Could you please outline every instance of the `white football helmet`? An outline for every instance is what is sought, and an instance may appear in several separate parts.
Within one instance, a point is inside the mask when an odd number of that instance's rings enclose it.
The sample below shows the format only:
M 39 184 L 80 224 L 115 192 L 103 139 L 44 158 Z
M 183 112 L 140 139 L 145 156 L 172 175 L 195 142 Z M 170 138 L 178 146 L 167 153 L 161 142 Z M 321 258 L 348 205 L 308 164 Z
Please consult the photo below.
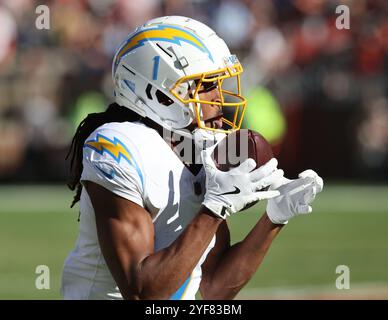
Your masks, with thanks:
M 202 23 L 190 18 L 178 16 L 166 16 L 151 20 L 136 29 L 120 46 L 114 58 L 112 69 L 116 102 L 134 111 L 142 116 L 147 117 L 167 129 L 187 136 L 187 130 L 181 130 L 196 122 L 199 128 L 206 129 L 210 133 L 227 133 L 231 131 L 240 129 L 246 106 L 246 99 L 241 95 L 240 76 L 243 69 L 236 56 L 231 54 L 225 42 L 211 29 Z M 219 129 L 206 127 L 202 117 L 201 104 L 211 104 L 235 109 L 228 113 L 231 118 L 222 117 L 223 128 Z M 202 90 L 208 90 L 218 88 L 220 96 L 220 101 L 208 101 L 200 99 L 199 94 Z M 234 88 L 225 87 L 226 83 L 233 78 Z

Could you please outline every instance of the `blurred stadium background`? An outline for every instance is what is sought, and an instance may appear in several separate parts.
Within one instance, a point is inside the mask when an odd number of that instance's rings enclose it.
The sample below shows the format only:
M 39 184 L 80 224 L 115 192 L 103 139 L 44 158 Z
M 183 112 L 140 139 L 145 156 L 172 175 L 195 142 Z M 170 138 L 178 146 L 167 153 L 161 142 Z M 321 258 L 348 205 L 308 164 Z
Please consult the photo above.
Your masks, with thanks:
M 72 194 L 65 187 L 68 169 L 64 158 L 75 128 L 85 114 L 103 110 L 111 100 L 112 94 L 110 68 L 113 52 L 128 32 L 150 18 L 167 14 L 190 16 L 212 26 L 239 57 L 244 67 L 244 91 L 250 102 L 245 125 L 262 133 L 272 144 L 281 166 L 291 178 L 305 168 L 314 168 L 325 179 L 326 187 L 314 206 L 314 214 L 291 222 L 278 237 L 259 271 L 238 297 L 247 299 L 276 298 L 388 298 L 388 78 L 388 2 L 381 0 L 209 0 L 60 0 L 54 1 L 0 0 L 0 299 L 58 299 L 61 268 L 65 257 L 74 244 L 77 234 L 77 209 L 69 209 Z M 231 222 L 233 242 L 240 240 L 257 220 L 264 207 L 260 204 L 245 214 L 234 217 Z M 48 265 L 51 273 L 51 290 L 36 290 L 35 285 L 37 265 Z M 335 9 L 340 3 L 350 7 L 350 30 L 337 30 Z M 41 3 L 50 8 L 50 30 L 35 29 L 36 8 Z M 336 290 L 337 265 L 347 265 L 350 269 L 350 290 Z

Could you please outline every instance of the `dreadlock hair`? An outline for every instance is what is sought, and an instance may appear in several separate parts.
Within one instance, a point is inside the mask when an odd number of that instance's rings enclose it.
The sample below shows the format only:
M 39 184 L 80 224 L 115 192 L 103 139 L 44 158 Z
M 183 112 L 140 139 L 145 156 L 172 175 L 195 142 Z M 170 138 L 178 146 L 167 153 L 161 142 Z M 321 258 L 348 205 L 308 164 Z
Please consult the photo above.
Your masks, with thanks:
M 65 160 L 70 159 L 70 179 L 67 185 L 72 191 L 76 190 L 76 192 L 70 207 L 72 208 L 80 199 L 82 189 L 82 185 L 80 181 L 81 175 L 83 170 L 83 166 L 82 162 L 83 158 L 83 147 L 86 140 L 92 132 L 105 123 L 116 122 L 122 122 L 131 121 L 129 122 L 139 121 L 143 119 L 142 117 L 129 109 L 121 106 L 116 103 L 112 103 L 108 107 L 106 111 L 98 113 L 91 113 L 80 123 L 72 140 L 70 148 Z

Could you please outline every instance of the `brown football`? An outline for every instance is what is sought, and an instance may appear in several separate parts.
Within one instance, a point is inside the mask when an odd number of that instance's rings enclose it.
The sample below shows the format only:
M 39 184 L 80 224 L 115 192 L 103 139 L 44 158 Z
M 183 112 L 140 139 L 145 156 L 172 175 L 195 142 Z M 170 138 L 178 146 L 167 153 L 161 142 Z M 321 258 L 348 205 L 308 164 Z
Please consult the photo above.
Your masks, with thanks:
M 231 168 L 236 167 L 248 158 L 253 158 L 256 162 L 256 168 L 257 168 L 269 161 L 273 156 L 273 152 L 270 145 L 261 134 L 252 130 L 242 129 L 231 133 L 218 143 L 212 155 L 218 169 L 222 171 L 229 171 Z M 254 202 L 245 207 L 244 210 L 255 204 Z

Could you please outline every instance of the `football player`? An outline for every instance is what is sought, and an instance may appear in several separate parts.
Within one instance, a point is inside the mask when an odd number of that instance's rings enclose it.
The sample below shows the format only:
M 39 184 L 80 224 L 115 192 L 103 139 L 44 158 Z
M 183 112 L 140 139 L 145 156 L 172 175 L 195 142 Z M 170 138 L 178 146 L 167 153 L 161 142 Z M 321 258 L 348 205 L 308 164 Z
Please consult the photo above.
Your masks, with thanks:
M 168 16 L 152 20 L 139 27 L 128 36 L 115 55 L 112 69 L 116 100 L 105 112 L 92 114 L 82 121 L 75 134 L 69 154 L 73 176 L 69 185 L 76 193 L 72 206 L 80 200 L 80 219 L 79 234 L 75 249 L 66 258 L 62 278 L 62 293 L 65 299 L 194 299 L 199 289 L 203 299 L 232 299 L 250 279 L 259 266 L 276 235 L 291 217 L 312 211 L 310 205 L 316 194 L 322 190 L 322 179 L 312 170 L 304 171 L 297 180 L 285 179 L 274 158 L 257 169 L 254 159 L 248 159 L 239 166 L 227 172 L 219 171 L 212 159 L 210 145 L 214 145 L 229 132 L 239 129 L 246 105 L 240 86 L 241 64 L 215 32 L 200 22 L 184 17 Z M 269 199 L 266 211 L 244 240 L 231 246 L 226 218 L 240 211 L 249 203 Z M 175 139 L 164 139 L 164 132 L 171 132 L 191 141 L 198 151 L 206 145 L 200 156 L 201 164 L 185 163 L 174 150 Z M 231 119 L 225 116 L 224 108 L 229 108 Z M 227 81 L 235 81 L 236 85 L 226 87 Z

